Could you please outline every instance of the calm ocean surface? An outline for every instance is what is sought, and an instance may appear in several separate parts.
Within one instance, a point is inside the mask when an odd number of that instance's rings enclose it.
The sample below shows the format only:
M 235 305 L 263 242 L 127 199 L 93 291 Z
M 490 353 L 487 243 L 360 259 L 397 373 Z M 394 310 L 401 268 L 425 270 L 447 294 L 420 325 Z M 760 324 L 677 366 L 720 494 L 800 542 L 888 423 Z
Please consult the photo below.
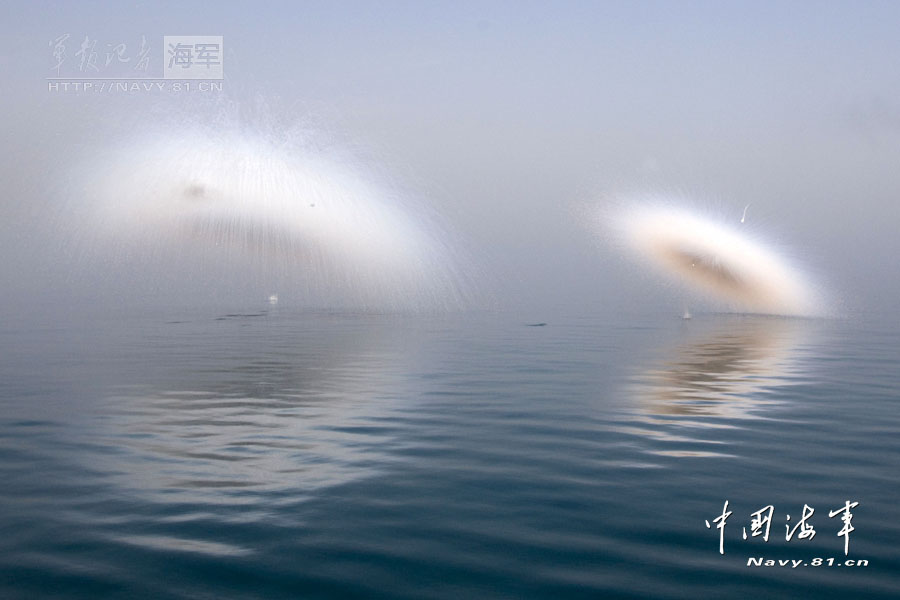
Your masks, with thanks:
M 303 312 L 277 306 L 262 310 L 87 313 L 48 319 L 4 317 L 0 325 L 0 598 L 693 598 L 897 598 L 900 579 L 900 331 L 895 319 L 804 320 L 714 315 L 683 321 L 672 314 L 611 317 L 544 316 L 544 327 L 506 312 L 412 317 Z M 814 538 L 786 540 L 786 526 L 798 523 L 804 504 L 813 507 Z M 749 559 L 834 559 L 834 566 L 748 567 Z M 774 505 L 769 542 L 750 535 L 751 512 Z M 828 518 L 848 500 L 856 502 L 846 558 L 840 516 Z M 722 555 L 714 521 L 729 501 L 725 530 Z M 845 559 L 868 560 L 868 566 L 843 566 Z

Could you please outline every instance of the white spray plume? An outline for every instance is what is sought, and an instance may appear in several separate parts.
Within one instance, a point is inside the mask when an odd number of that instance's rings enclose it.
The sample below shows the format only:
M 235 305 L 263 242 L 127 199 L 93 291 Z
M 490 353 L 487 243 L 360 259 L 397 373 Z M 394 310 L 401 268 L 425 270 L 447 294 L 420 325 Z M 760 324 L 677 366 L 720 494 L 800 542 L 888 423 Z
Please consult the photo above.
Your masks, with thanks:
M 686 284 L 695 291 L 725 303 L 736 311 L 766 314 L 809 316 L 821 314 L 821 300 L 803 274 L 761 242 L 731 227 L 694 214 L 685 209 L 659 204 L 644 204 L 623 209 L 612 221 L 630 249 L 654 265 L 663 274 Z

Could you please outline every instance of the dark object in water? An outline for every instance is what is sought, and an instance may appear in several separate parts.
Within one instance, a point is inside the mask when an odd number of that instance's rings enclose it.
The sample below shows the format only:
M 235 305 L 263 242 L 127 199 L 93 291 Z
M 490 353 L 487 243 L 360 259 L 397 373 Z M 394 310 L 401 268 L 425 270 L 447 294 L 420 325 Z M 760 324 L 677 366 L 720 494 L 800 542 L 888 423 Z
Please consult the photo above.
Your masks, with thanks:
M 269 315 L 267 311 L 260 311 L 262 312 L 250 313 L 231 313 L 221 316 L 215 318 L 215 320 L 224 320 L 245 318 L 260 317 Z
M 526 326 L 531 327 L 542 327 L 547 325 L 547 323 L 543 322 L 539 323 L 529 324 L 526 324 Z

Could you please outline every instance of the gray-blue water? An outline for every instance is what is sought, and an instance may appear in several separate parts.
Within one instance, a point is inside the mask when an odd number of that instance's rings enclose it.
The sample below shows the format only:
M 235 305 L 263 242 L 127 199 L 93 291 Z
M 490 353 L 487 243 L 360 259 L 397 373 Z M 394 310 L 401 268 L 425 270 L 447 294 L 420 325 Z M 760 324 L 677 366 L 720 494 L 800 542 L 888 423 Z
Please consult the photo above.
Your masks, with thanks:
M 682 322 L 676 315 L 542 316 L 545 326 L 508 313 L 412 317 L 304 312 L 278 306 L 263 310 L 82 311 L 53 319 L 4 317 L 0 334 L 0 598 L 599 598 L 896 597 L 900 584 L 900 330 L 889 319 L 807 320 L 709 315 Z M 786 538 L 787 514 L 795 526 L 805 503 L 815 509 L 812 539 Z M 773 504 L 769 541 L 750 535 L 750 513 Z M 776 560 L 833 559 L 832 566 L 748 567 L 753 557 Z M 848 500 L 857 502 L 846 556 L 840 516 L 828 517 Z M 726 522 L 722 555 L 715 523 L 727 499 L 732 513 Z

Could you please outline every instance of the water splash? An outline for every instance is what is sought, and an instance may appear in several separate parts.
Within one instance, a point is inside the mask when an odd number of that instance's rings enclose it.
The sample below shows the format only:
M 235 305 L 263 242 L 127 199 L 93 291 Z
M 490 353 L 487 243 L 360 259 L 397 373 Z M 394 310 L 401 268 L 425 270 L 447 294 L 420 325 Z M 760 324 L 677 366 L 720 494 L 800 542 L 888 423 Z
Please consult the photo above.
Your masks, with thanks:
M 116 262 L 145 278 L 188 288 L 197 280 L 252 285 L 263 298 L 276 288 L 284 301 L 330 308 L 424 310 L 461 308 L 470 294 L 458 260 L 433 216 L 405 201 L 402 193 L 354 159 L 309 141 L 309 132 L 258 131 L 237 122 L 216 125 L 167 127 L 165 132 L 138 133 L 82 169 L 82 195 L 75 199 L 67 226 L 76 231 L 79 254 L 92 258 L 94 266 Z
M 683 283 L 705 297 L 724 302 L 735 311 L 768 314 L 811 316 L 822 312 L 822 302 L 814 288 L 800 271 L 790 265 L 762 242 L 732 228 L 676 207 L 652 204 L 632 207 L 622 211 L 613 219 L 614 226 L 631 250 L 648 261 L 667 277 Z

